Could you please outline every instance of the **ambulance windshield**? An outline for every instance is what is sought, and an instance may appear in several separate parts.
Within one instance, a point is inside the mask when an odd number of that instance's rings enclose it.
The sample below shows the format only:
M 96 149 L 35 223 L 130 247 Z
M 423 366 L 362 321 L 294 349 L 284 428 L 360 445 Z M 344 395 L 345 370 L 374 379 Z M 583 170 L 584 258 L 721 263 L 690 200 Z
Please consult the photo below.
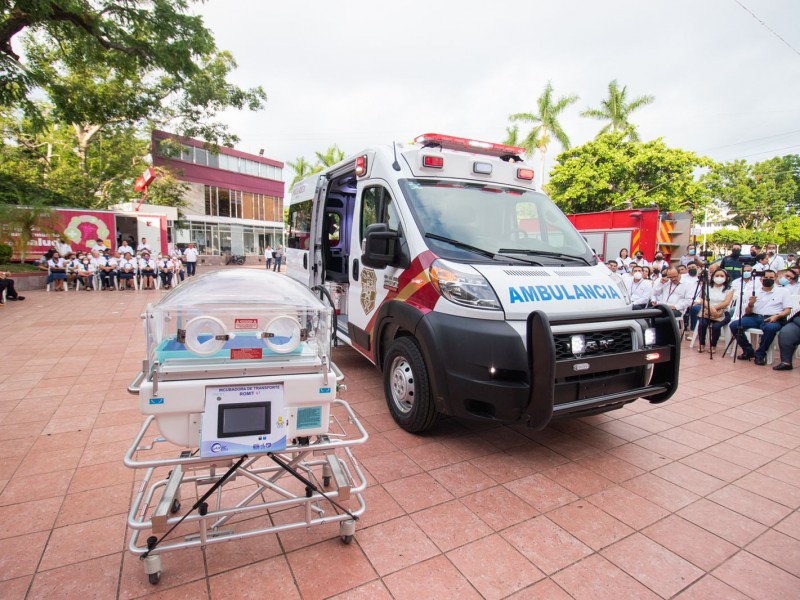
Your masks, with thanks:
M 443 258 L 472 261 L 501 259 L 511 257 L 547 265 L 561 264 L 566 261 L 583 264 L 597 264 L 592 251 L 566 217 L 547 196 L 538 192 L 518 190 L 489 184 L 405 179 L 399 183 L 414 213 L 415 218 L 429 248 Z

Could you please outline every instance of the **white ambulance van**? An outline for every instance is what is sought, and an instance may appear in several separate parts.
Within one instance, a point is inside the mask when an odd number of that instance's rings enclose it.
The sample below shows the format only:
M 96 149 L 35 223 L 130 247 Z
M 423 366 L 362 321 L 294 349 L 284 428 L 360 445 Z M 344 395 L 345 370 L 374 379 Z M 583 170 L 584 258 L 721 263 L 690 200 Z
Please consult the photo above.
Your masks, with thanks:
M 288 275 L 328 296 L 338 315 L 337 336 L 382 369 L 386 399 L 393 418 L 407 431 L 420 432 L 432 427 L 439 414 L 544 427 L 555 417 L 596 415 L 641 398 L 662 403 L 677 390 L 680 334 L 671 312 L 665 305 L 633 312 L 625 284 L 598 261 L 588 244 L 547 196 L 533 188 L 534 170 L 522 160 L 524 149 L 437 134 L 424 134 L 411 143 L 370 148 L 296 184 L 291 193 L 286 257 Z

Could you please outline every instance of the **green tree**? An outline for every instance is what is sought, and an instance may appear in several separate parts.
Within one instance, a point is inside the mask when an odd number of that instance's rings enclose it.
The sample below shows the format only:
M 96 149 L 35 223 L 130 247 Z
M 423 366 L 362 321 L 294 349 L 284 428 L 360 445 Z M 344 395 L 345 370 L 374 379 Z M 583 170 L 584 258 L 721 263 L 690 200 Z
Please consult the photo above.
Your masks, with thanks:
M 327 149 L 324 153 L 320 152 L 315 152 L 317 163 L 311 173 L 319 172 L 344 160 L 344 152 L 335 144 Z
M 56 213 L 49 207 L 35 203 L 28 206 L 10 205 L 6 204 L 0 205 L 0 242 L 9 244 L 19 253 L 21 261 L 24 262 L 30 242 L 37 231 L 45 234 L 57 236 L 62 234 L 60 221 Z
M 521 147 L 522 142 L 519 136 L 519 125 L 515 125 L 511 127 L 506 127 L 506 137 L 502 143 L 510 146 Z
M 659 139 L 644 143 L 626 141 L 626 132 L 599 135 L 596 139 L 561 153 L 552 171 L 547 190 L 558 205 L 565 213 L 588 212 L 626 208 L 657 207 L 663 210 L 701 209 L 711 201 L 707 187 L 695 178 L 695 170 L 712 165 L 709 159 L 684 150 L 669 148 Z
M 525 148 L 529 156 L 533 155 L 534 149 L 538 149 L 541 157 L 541 169 L 542 183 L 544 180 L 546 156 L 548 148 L 551 142 L 551 135 L 559 142 L 564 149 L 570 149 L 570 141 L 559 121 L 560 114 L 570 105 L 579 100 L 577 95 L 562 96 L 558 100 L 554 99 L 552 84 L 548 82 L 542 93 L 537 100 L 537 112 L 515 113 L 508 117 L 513 122 L 533 123 L 533 127 L 523 140 L 521 145 Z
M 639 137 L 636 131 L 636 126 L 630 122 L 630 114 L 643 106 L 650 104 L 654 101 L 654 97 L 650 95 L 640 96 L 628 102 L 627 97 L 627 86 L 620 87 L 615 79 L 608 84 L 608 97 L 602 101 L 599 109 L 588 109 L 582 112 L 581 116 L 602 120 L 609 122 L 600 130 L 600 134 L 611 132 L 625 132 L 629 141 L 639 141 Z
M 740 160 L 717 165 L 704 177 L 703 181 L 713 198 L 725 207 L 727 212 L 727 222 L 740 228 L 762 231 L 771 231 L 775 224 L 791 216 L 790 208 L 797 193 L 797 185 L 791 176 L 776 173 L 770 161 L 753 165 Z
M 313 165 L 302 156 L 297 158 L 294 162 L 289 161 L 287 165 L 294 170 L 294 176 L 289 187 L 291 189 L 296 183 L 309 175 L 313 172 Z

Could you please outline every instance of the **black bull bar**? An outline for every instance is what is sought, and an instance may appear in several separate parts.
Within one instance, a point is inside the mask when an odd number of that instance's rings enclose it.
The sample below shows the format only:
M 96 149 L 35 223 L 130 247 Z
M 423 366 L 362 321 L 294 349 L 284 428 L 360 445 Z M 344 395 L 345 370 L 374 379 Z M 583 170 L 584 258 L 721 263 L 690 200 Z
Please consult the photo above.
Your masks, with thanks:
M 542 311 L 537 310 L 530 313 L 527 320 L 528 356 L 532 378 L 530 399 L 522 420 L 533 429 L 543 429 L 554 416 L 583 412 L 644 397 L 652 403 L 664 402 L 674 394 L 678 385 L 680 354 L 680 332 L 672 310 L 663 303 L 651 308 L 637 311 L 625 310 L 607 311 L 579 316 L 549 317 Z M 598 324 L 606 321 L 644 321 L 656 330 L 656 344 L 635 350 L 618 353 L 557 360 L 552 325 Z M 585 375 L 652 364 L 653 372 L 649 384 L 643 387 L 636 387 L 567 402 L 555 405 L 557 380 L 576 375 Z

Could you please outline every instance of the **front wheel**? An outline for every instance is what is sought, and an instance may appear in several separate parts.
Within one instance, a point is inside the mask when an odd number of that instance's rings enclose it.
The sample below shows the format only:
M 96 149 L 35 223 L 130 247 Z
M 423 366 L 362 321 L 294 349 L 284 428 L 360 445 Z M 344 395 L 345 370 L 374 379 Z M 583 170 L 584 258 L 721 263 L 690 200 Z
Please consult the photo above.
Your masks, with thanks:
M 426 366 L 417 342 L 412 338 L 404 337 L 396 340 L 390 346 L 385 358 L 383 371 L 385 395 L 390 412 L 395 421 L 406 431 L 414 433 L 421 432 L 431 428 L 436 422 L 437 414 L 433 400 Z

